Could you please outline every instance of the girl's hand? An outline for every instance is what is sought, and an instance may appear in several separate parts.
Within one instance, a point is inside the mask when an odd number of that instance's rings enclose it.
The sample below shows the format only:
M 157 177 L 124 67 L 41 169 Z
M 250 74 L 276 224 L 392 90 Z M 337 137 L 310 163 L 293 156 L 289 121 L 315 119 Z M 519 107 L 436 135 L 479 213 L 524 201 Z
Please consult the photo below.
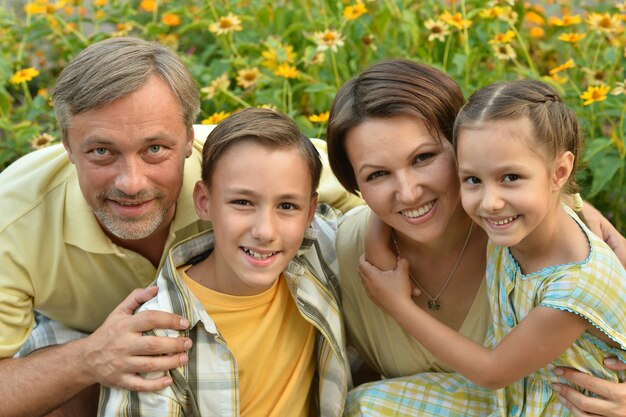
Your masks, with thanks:
M 622 383 L 617 383 L 611 382 L 568 368 L 557 368 L 556 373 L 572 383 L 590 391 L 600 396 L 602 398 L 588 397 L 571 387 L 563 384 L 554 384 L 553 389 L 558 390 L 560 398 L 566 405 L 574 417 L 587 416 L 626 417 L 626 382 Z M 626 364 L 614 358 L 610 358 L 605 360 L 606 367 L 615 371 L 626 370 Z
M 411 295 L 419 295 L 419 291 L 413 286 L 408 273 L 409 265 L 407 260 L 403 258 L 398 258 L 397 265 L 395 269 L 387 271 L 382 271 L 367 261 L 362 254 L 359 260 L 359 272 L 361 277 L 361 281 L 369 297 L 380 307 L 393 316 L 399 311 L 403 310 L 403 306 L 405 302 L 412 302 Z

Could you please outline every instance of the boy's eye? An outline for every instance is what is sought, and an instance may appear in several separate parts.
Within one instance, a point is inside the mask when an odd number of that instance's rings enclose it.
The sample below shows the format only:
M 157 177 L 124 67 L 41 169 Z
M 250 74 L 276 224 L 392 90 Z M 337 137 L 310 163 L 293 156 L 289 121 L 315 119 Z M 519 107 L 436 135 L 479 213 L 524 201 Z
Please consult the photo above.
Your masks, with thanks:
M 297 209 L 297 206 L 291 203 L 283 203 L 279 206 L 281 210 L 291 211 Z
M 415 157 L 415 162 L 418 163 L 423 162 L 427 160 L 432 158 L 435 154 L 431 152 L 432 153 L 424 153 L 420 154 Z
M 508 174 L 504 176 L 504 182 L 511 182 L 515 181 L 519 179 L 519 176 L 515 174 Z
M 468 176 L 464 181 L 469 184 L 476 185 L 476 184 L 480 184 L 480 179 L 474 176 Z
M 386 175 L 386 172 L 384 171 L 375 171 L 367 176 L 366 180 L 369 181 L 376 179 L 385 175 Z
M 242 199 L 240 200 L 235 200 L 231 202 L 231 204 L 245 206 L 250 205 L 250 202 L 248 200 L 244 200 Z

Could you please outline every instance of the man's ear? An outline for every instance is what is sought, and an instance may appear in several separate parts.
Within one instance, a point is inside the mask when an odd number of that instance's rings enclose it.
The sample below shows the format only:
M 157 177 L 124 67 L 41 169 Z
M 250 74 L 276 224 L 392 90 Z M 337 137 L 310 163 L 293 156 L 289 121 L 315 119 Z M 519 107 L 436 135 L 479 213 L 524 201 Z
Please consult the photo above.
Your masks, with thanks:
M 573 153 L 569 151 L 566 151 L 556 158 L 553 165 L 552 182 L 553 189 L 556 191 L 561 190 L 562 188 L 567 182 L 571 174 L 572 174 L 575 157 Z
M 308 216 L 307 220 L 307 224 L 310 225 L 314 217 L 317 208 L 318 200 L 318 192 L 314 192 L 311 198 Z
M 192 125 L 188 130 L 186 144 L 186 158 L 188 158 L 192 155 L 193 149 L 194 137 L 194 130 Z
M 74 156 L 71 150 L 69 143 L 68 135 L 66 131 L 61 132 L 61 140 L 69 159 L 72 163 L 73 164 L 75 164 Z
M 193 194 L 194 206 L 197 214 L 200 219 L 206 221 L 211 221 L 210 202 L 210 190 L 203 180 L 198 180 L 195 185 Z

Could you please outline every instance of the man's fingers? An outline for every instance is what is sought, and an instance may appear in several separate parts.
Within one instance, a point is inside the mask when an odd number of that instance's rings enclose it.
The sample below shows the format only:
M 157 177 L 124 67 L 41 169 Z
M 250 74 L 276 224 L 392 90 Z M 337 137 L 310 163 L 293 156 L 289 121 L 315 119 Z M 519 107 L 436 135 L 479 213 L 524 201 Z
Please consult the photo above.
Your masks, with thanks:
M 135 310 L 144 303 L 154 297 L 158 291 L 158 287 L 154 286 L 134 290 L 115 308 L 114 312 L 120 312 L 125 314 L 130 315 L 134 314 Z
M 129 351 L 129 354 L 135 356 L 164 355 L 168 355 L 186 352 L 192 347 L 192 343 L 191 339 L 182 337 L 152 336 L 143 336 L 138 338 Z
M 142 311 L 134 315 L 130 318 L 132 321 L 131 330 L 135 332 L 143 332 L 155 329 L 161 329 L 184 330 L 189 327 L 189 321 L 183 317 L 170 313 L 162 311 L 151 310 L 149 311 Z
M 172 380 L 170 376 L 163 376 L 152 379 L 147 379 L 141 376 L 133 374 L 127 374 L 122 378 L 118 387 L 137 392 L 151 392 L 160 390 L 168 386 L 172 385 Z
M 129 359 L 125 373 L 130 374 L 148 374 L 156 372 L 162 373 L 169 370 L 175 369 L 188 363 L 189 359 L 188 355 L 184 353 L 176 353 L 178 354 L 156 356 L 152 357 L 148 356 L 136 356 Z M 151 379 L 149 375 L 147 379 Z

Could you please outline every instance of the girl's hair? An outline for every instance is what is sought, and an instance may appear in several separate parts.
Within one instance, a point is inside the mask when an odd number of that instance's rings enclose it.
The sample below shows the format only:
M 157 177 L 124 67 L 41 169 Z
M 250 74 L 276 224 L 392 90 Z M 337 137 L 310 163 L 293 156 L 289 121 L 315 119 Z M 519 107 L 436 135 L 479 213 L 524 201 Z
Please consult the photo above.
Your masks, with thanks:
M 368 120 L 376 118 L 389 118 L 401 115 L 423 120 L 432 137 L 438 140 L 451 142 L 454 119 L 465 100 L 458 84 L 445 73 L 433 67 L 404 59 L 392 59 L 373 64 L 359 75 L 343 85 L 335 97 L 330 113 L 327 132 L 327 138 L 329 161 L 334 174 L 345 188 L 356 195 L 358 187 L 353 168 L 348 158 L 345 146 L 345 140 L 350 130 Z
M 566 184 L 565 191 L 574 194 L 580 190 L 574 178 L 582 148 L 583 140 L 581 131 L 574 112 L 563 103 L 557 92 L 548 85 L 542 82 L 534 80 L 519 80 L 517 81 L 496 83 L 478 90 L 471 96 L 458 115 L 455 122 L 453 132 L 453 142 L 456 148 L 459 132 L 463 129 L 479 128 L 484 124 L 492 121 L 515 120 L 526 117 L 530 120 L 533 131 L 533 138 L 547 157 L 553 160 L 559 154 L 566 151 L 571 151 L 575 158 L 572 172 Z

